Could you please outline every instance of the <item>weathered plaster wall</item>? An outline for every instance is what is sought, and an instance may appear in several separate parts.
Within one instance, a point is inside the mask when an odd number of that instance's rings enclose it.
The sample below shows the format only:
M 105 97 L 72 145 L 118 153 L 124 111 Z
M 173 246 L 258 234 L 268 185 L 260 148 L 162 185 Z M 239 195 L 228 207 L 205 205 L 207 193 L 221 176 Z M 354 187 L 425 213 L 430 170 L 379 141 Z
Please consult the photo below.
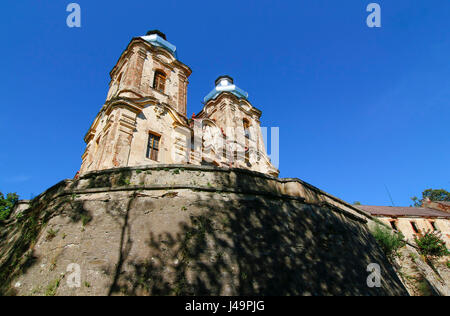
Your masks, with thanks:
M 345 204 L 298 180 L 282 180 L 243 170 L 176 166 L 115 169 L 89 173 L 75 181 L 65 180 L 33 200 L 29 209 L 24 211 L 18 222 L 11 222 L 6 230 L 8 234 L 1 239 L 0 273 L 3 278 L 2 291 L 10 294 L 27 295 L 62 295 L 179 294 L 214 295 L 407 295 L 405 289 L 368 230 L 366 223 L 367 215 L 349 206 L 347 210 L 335 206 Z M 366 266 L 371 263 L 381 264 L 382 288 L 368 288 L 366 281 L 368 274 Z M 81 288 L 69 288 L 67 266 L 73 262 L 81 266 Z M 294 186 L 302 184 L 303 194 L 293 191 Z
M 442 239 L 446 242 L 448 248 L 450 244 L 450 221 L 447 219 L 432 218 L 428 219 L 420 217 L 403 217 L 395 219 L 395 223 L 398 229 L 410 242 L 414 242 L 414 238 L 416 235 L 410 222 L 416 223 L 417 228 L 422 232 L 433 231 L 434 229 L 430 222 L 434 222 L 436 227 L 441 234 Z M 389 217 L 376 217 L 384 223 L 389 226 L 393 218 Z
M 232 160 L 235 167 L 247 169 L 271 175 L 279 175 L 279 170 L 273 166 L 268 157 L 264 142 L 260 124 L 260 120 L 261 112 L 254 107 L 246 100 L 238 98 L 231 93 L 222 93 L 215 99 L 211 99 L 197 116 L 197 118 L 208 119 L 212 121 L 213 129 L 213 134 L 226 134 L 227 149 L 233 157 L 236 151 L 237 161 Z M 215 157 L 210 157 L 218 166 L 229 165 L 230 160 L 222 157 L 222 153 L 223 149 L 213 142 L 213 149 L 216 153 Z M 249 138 L 245 138 L 244 127 L 244 118 L 249 124 Z M 245 155 L 246 147 L 248 150 L 249 166 L 245 160 Z
M 144 162 L 151 164 L 155 164 L 159 162 L 164 162 L 173 163 L 172 155 L 173 145 L 172 134 L 174 133 L 172 125 L 174 121 L 167 112 L 160 107 L 155 105 L 147 107 L 138 115 L 136 122 L 136 127 L 131 144 L 128 165 L 133 166 L 141 165 Z M 149 131 L 160 136 L 160 144 L 158 154 L 158 160 L 156 161 L 146 157 L 147 147 L 148 143 Z

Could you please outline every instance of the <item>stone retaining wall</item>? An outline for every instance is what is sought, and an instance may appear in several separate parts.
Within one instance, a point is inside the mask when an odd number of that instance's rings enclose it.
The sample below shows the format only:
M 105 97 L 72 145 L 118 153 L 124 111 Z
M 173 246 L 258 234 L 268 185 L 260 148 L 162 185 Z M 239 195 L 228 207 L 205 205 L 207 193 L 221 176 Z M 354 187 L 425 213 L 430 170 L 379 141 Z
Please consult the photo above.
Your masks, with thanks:
M 340 200 L 298 179 L 279 179 L 246 170 L 171 165 L 163 166 L 113 169 L 87 173 L 76 180 L 64 180 L 31 201 L 28 209 L 17 213 L 6 228 L 0 246 L 0 276 L 6 280 L 1 287 L 2 293 L 24 295 L 406 295 L 406 290 L 368 230 L 367 223 L 372 217 Z M 377 263 L 381 267 L 382 287 L 374 288 L 367 287 L 367 265 Z M 80 287 L 71 287 L 75 265 L 80 268 Z

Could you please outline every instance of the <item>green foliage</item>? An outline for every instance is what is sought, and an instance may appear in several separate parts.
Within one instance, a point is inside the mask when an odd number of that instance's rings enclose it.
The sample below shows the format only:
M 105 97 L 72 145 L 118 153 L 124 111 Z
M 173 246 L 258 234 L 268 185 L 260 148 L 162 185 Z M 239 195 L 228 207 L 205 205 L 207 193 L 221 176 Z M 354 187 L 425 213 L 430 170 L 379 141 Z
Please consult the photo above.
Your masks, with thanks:
M 440 257 L 450 254 L 446 247 L 445 242 L 441 238 L 440 233 L 429 230 L 424 234 L 417 237 L 413 237 L 419 249 L 420 253 L 428 257 Z
M 417 207 L 421 207 L 422 205 L 422 201 L 420 200 L 415 196 L 410 199 L 413 201 L 413 205 L 411 206 Z
M 412 260 L 414 261 L 418 259 L 418 255 L 415 253 L 411 252 L 410 251 L 409 256 L 411 259 Z
M 89 215 L 91 214 L 81 214 L 80 216 L 82 223 L 83 228 L 85 226 L 92 220 L 92 216 Z
M 422 199 L 419 199 L 415 196 L 410 199 L 414 202 L 414 207 L 421 207 L 423 204 L 423 200 L 428 199 L 432 201 L 450 201 L 450 192 L 447 191 L 443 189 L 428 189 L 422 192 Z
M 434 190 L 432 189 L 426 189 L 422 194 L 424 199 L 427 198 L 428 198 L 432 201 L 450 201 L 450 192 L 447 191 L 443 189 Z
M 53 230 L 51 227 L 47 232 L 46 241 L 50 241 L 54 239 L 59 231 L 60 230 Z
M 357 201 L 353 202 L 353 205 L 361 205 L 361 203 L 362 202 Z
M 396 233 L 380 225 L 377 225 L 372 233 L 378 243 L 381 247 L 388 258 L 392 259 L 398 255 L 398 250 L 403 247 L 404 247 L 406 243 L 404 235 L 400 232 Z
M 433 294 L 433 292 L 429 284 L 426 280 L 426 279 L 423 278 L 419 280 L 418 279 L 417 288 L 420 294 L 420 296 L 432 296 Z
M 131 184 L 131 180 L 129 175 L 122 173 L 121 173 L 117 184 L 120 186 L 129 186 Z
M 4 194 L 0 192 L 0 220 L 4 220 L 8 219 L 11 213 L 13 207 L 17 202 L 19 198 L 19 196 L 15 193 L 8 193 L 5 199 Z
M 58 289 L 60 285 L 61 280 L 65 277 L 62 275 L 57 279 L 53 280 L 47 287 L 45 292 L 45 296 L 55 296 Z

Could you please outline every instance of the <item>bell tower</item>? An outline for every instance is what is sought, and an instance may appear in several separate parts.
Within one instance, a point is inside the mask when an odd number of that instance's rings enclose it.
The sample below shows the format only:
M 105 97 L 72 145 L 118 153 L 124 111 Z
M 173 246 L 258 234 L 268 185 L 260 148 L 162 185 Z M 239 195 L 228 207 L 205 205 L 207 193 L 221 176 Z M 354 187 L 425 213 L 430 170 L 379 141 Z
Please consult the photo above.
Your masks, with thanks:
M 189 128 L 186 112 L 188 78 L 192 72 L 190 68 L 178 60 L 176 47 L 168 41 L 165 34 L 157 30 L 151 30 L 144 36 L 133 38 L 110 73 L 110 80 L 109 89 L 105 103 L 96 117 L 84 139 L 87 145 L 82 158 L 81 174 L 90 171 L 120 167 L 162 163 L 171 163 L 172 148 L 171 143 L 175 127 Z
M 165 34 L 157 30 L 148 31 L 145 36 L 134 38 L 119 59 L 119 61 L 110 73 L 111 80 L 107 100 L 123 97 L 128 98 L 138 98 L 153 97 L 157 99 L 161 102 L 169 105 L 182 115 L 186 115 L 186 107 L 188 78 L 192 71 L 177 59 L 177 55 L 176 46 L 168 42 Z
M 207 157 L 214 164 L 220 166 L 229 166 L 253 170 L 271 175 L 277 177 L 279 173 L 278 169 L 272 165 L 265 148 L 263 135 L 260 124 L 260 119 L 262 112 L 251 104 L 248 99 L 248 93 L 240 88 L 234 83 L 234 79 L 227 75 L 221 75 L 215 81 L 215 88 L 203 99 L 204 107 L 201 112 L 196 115 L 197 119 L 202 119 L 210 126 L 205 126 L 204 130 L 211 129 L 215 135 L 220 134 L 224 136 L 225 140 L 224 148 L 213 148 L 211 157 Z

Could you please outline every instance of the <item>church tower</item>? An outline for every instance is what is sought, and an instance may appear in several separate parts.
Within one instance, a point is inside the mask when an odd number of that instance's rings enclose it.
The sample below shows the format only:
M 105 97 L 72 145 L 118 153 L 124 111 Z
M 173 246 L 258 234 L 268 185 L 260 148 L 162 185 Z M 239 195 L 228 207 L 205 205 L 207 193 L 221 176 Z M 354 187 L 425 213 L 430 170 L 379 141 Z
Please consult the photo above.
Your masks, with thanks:
M 187 92 L 188 78 L 192 72 L 190 68 L 178 60 L 176 47 L 168 41 L 165 35 L 158 30 L 150 31 L 144 36 L 133 38 L 110 73 L 111 81 L 106 101 L 94 121 L 84 139 L 87 145 L 82 158 L 81 174 L 92 170 L 157 163 L 161 162 L 171 163 L 172 150 L 171 141 L 173 129 L 178 126 L 178 130 L 189 129 L 188 121 L 186 115 Z
M 177 58 L 177 50 L 159 30 L 150 31 L 144 36 L 133 38 L 110 73 L 111 80 L 105 104 L 101 108 L 85 137 L 86 149 L 82 157 L 81 174 L 91 171 L 123 167 L 133 167 L 160 164 L 178 164 L 211 165 L 224 168 L 242 168 L 277 176 L 279 172 L 271 163 L 265 149 L 260 124 L 261 111 L 252 106 L 248 100 L 248 94 L 234 84 L 234 80 L 229 76 L 221 76 L 216 80 L 214 89 L 205 97 L 202 111 L 191 119 L 186 118 L 186 102 L 188 79 L 192 71 Z
M 196 117 L 203 120 L 203 138 L 209 134 L 214 135 L 218 134 L 223 135 L 225 141 L 211 142 L 211 149 L 204 151 L 204 156 L 210 161 L 219 166 L 229 166 L 246 169 L 265 173 L 277 177 L 280 171 L 273 166 L 266 152 L 262 131 L 260 125 L 260 119 L 262 112 L 253 106 L 248 100 L 248 93 L 236 86 L 233 78 L 227 75 L 219 76 L 215 81 L 215 88 L 203 99 L 204 107 Z

